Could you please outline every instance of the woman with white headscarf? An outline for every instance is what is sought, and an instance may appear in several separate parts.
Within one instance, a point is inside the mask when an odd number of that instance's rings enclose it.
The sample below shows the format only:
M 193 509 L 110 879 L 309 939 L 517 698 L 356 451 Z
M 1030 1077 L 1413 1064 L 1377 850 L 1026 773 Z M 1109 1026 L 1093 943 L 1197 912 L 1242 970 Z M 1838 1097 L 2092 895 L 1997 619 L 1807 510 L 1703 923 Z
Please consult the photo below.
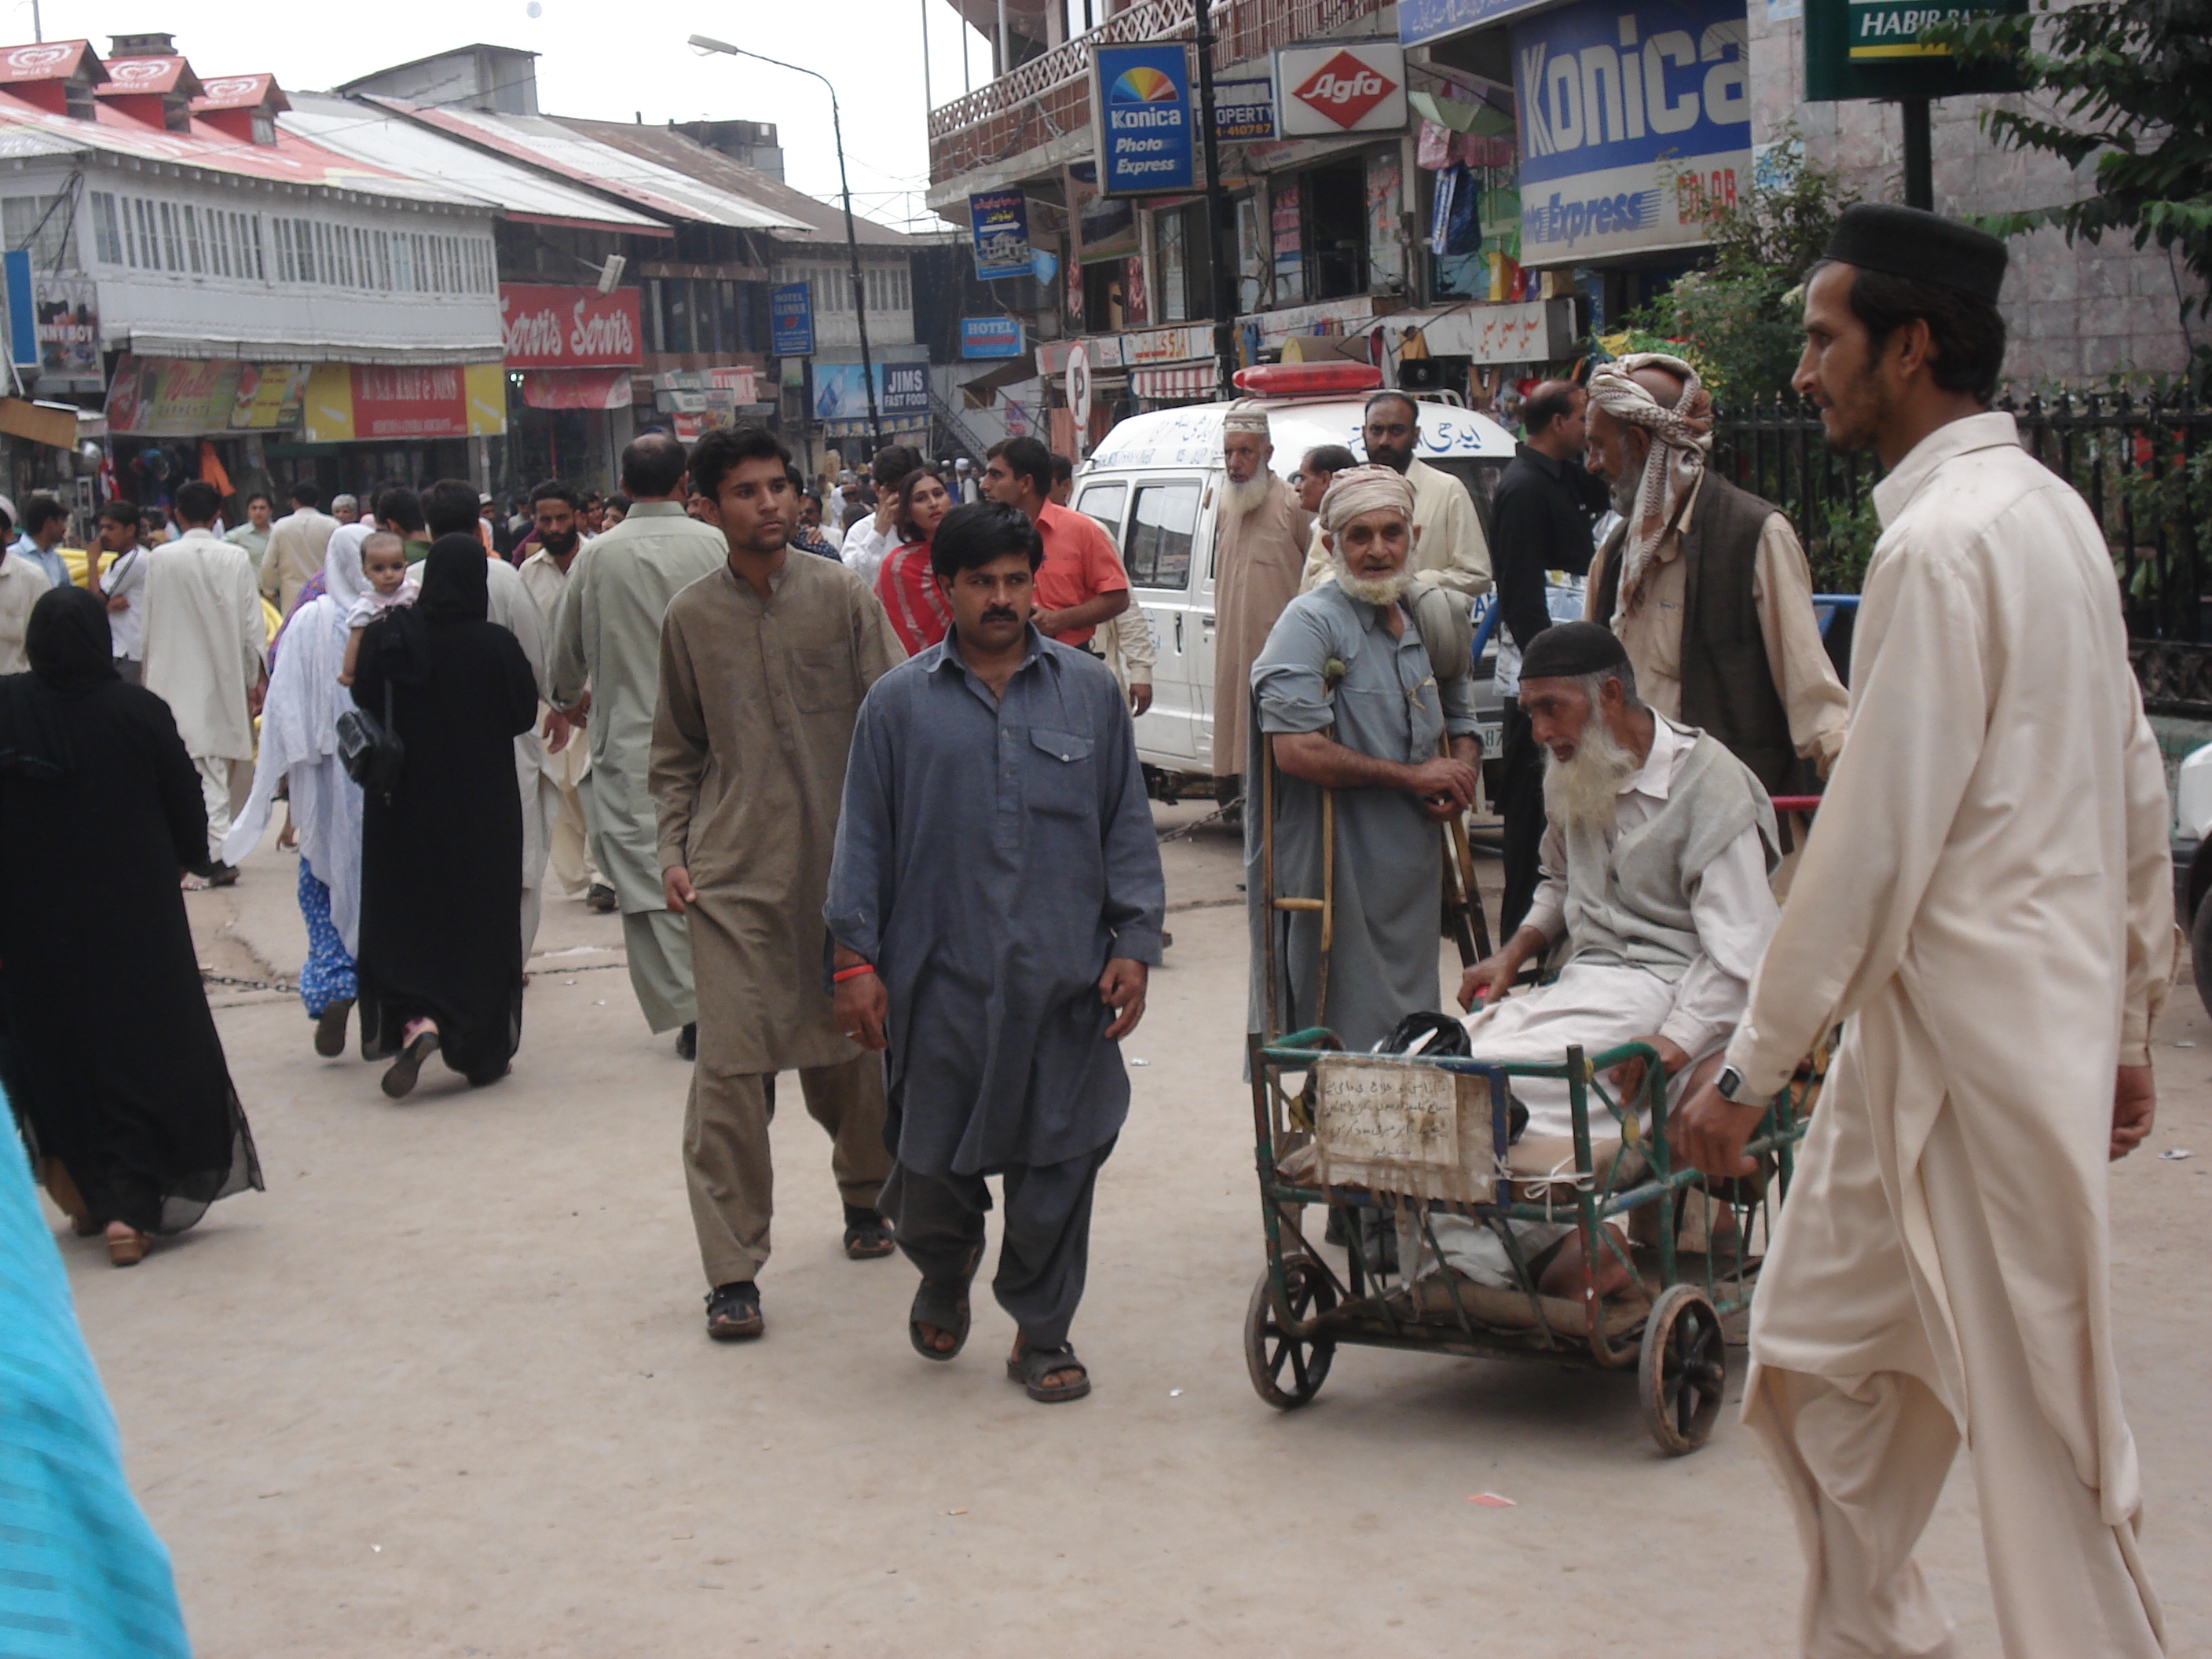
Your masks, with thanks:
M 266 825 L 278 783 L 288 782 L 292 822 L 298 833 L 300 858 L 298 897 L 308 938 L 308 953 L 300 975 L 300 994 L 315 1027 L 315 1052 L 329 1058 L 341 1054 L 357 988 L 354 958 L 358 947 L 363 805 L 361 788 L 347 775 L 337 753 L 337 719 L 353 702 L 337 678 L 343 665 L 350 608 L 368 590 L 360 550 L 374 527 L 357 524 L 343 526 L 331 538 L 323 573 L 324 593 L 296 610 L 285 629 L 263 708 L 253 790 L 224 843 L 222 859 L 234 866 L 255 848 Z

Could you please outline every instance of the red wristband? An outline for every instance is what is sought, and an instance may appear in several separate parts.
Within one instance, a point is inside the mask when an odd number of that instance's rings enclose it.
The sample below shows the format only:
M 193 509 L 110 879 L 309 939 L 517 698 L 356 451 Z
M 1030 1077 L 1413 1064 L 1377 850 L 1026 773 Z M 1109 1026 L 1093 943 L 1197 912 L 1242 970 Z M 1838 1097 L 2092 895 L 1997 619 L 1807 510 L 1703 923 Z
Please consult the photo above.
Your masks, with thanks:
M 873 966 L 868 963 L 862 963 L 833 972 L 832 978 L 833 983 L 841 983 L 861 975 L 872 974 L 876 971 Z

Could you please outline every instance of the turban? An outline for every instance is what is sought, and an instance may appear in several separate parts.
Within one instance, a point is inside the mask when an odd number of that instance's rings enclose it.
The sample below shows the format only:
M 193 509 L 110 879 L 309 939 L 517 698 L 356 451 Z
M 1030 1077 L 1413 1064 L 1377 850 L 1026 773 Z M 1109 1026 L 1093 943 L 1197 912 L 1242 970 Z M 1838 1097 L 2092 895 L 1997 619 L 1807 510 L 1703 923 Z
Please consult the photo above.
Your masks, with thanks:
M 1523 652 L 1520 672 L 1522 681 L 1537 678 L 1571 678 L 1623 669 L 1628 663 L 1626 653 L 1617 636 L 1608 628 L 1588 620 L 1554 624 L 1539 632 Z
M 1837 220 L 1823 257 L 1856 267 L 1965 292 L 1995 305 L 2008 264 L 2005 245 L 1994 235 L 1924 210 L 1882 204 L 1857 204 L 1845 209 Z
M 1269 420 L 1266 410 L 1235 407 L 1224 416 L 1224 433 L 1242 432 L 1256 434 L 1266 439 L 1270 435 Z
M 1320 505 L 1319 518 L 1323 530 L 1334 533 L 1361 514 L 1382 509 L 1395 509 L 1411 523 L 1414 509 L 1413 489 L 1403 475 L 1390 468 L 1376 465 L 1363 465 L 1335 472 Z
M 1680 359 L 1656 353 L 1636 353 L 1601 367 L 1589 377 L 1589 401 L 1614 419 L 1644 429 L 1652 440 L 1635 499 L 1633 513 L 1622 541 L 1620 579 L 1613 623 L 1616 625 L 1634 606 L 1660 541 L 1679 521 L 1701 476 L 1711 446 L 1712 404 L 1693 368 Z M 1669 407 L 1631 376 L 1646 367 L 1667 371 L 1682 380 L 1683 392 Z

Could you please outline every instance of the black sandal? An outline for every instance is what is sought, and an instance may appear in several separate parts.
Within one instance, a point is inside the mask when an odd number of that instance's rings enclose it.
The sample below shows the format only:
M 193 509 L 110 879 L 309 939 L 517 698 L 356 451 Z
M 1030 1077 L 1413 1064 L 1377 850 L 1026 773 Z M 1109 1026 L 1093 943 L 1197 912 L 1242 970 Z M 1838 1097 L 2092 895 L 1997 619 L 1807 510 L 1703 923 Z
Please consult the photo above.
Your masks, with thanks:
M 877 1210 L 846 1205 L 843 1246 L 846 1255 L 854 1260 L 877 1259 L 890 1256 L 896 1249 L 890 1221 Z
M 439 1033 L 431 1030 L 423 1032 L 405 1045 L 381 1079 L 381 1090 L 389 1098 L 398 1099 L 410 1093 L 416 1085 L 422 1063 L 440 1047 Z
M 971 1323 L 968 1280 L 954 1284 L 935 1282 L 925 1279 L 921 1282 L 910 1308 L 908 1322 L 910 1340 L 916 1352 L 929 1360 L 948 1363 L 960 1352 L 967 1339 Z M 950 1350 L 933 1346 L 924 1337 L 920 1328 L 925 1324 L 955 1337 Z
M 760 1337 L 765 1330 L 757 1285 L 750 1280 L 720 1285 L 706 1297 L 707 1333 L 713 1340 L 726 1341 Z
M 1049 1349 L 1025 1343 L 1020 1355 L 1007 1358 L 1008 1378 L 1022 1383 L 1030 1398 L 1042 1403 L 1060 1403 L 1085 1397 L 1092 1387 L 1086 1369 L 1067 1342 Z M 1047 1386 L 1042 1379 L 1055 1372 L 1072 1370 L 1083 1373 L 1076 1382 Z
M 347 1023 L 354 1006 L 354 998 L 334 999 L 316 1019 L 313 1044 L 315 1053 L 325 1058 L 336 1058 L 343 1054 L 345 1044 Z

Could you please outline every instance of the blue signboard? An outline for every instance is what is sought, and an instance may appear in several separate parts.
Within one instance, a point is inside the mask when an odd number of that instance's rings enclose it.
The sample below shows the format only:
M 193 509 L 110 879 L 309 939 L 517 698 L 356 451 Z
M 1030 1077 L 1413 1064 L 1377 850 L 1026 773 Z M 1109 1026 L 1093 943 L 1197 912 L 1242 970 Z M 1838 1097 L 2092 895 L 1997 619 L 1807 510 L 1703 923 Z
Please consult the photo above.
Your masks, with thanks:
M 1542 0 L 1398 0 L 1398 19 L 1400 44 L 1407 46 L 1420 46 L 1491 24 L 1542 3 Z
M 1021 325 L 1012 318 L 964 318 L 962 321 L 961 355 L 963 359 L 1011 358 L 1021 356 L 1024 343 Z
M 815 418 L 824 421 L 865 421 L 869 416 L 867 383 L 860 363 L 817 364 L 813 367 Z M 874 364 L 877 414 L 884 420 L 927 415 L 929 406 L 928 363 L 925 362 Z
M 9 250 L 4 255 L 5 284 L 9 339 L 13 363 L 21 368 L 36 368 L 42 362 L 36 335 L 36 321 L 29 250 Z
M 1745 0 L 1583 0 L 1583 3 L 1535 15 L 1515 25 L 1511 33 L 1520 142 L 1521 264 L 1534 266 L 1578 264 L 1601 254 L 1692 247 L 1706 242 L 1709 204 L 1732 204 L 1750 183 L 1752 140 Z
M 986 280 L 1030 275 L 1033 256 L 1027 233 L 1025 198 L 1018 188 L 970 194 L 969 200 L 974 255 L 977 278 Z
M 805 356 L 813 354 L 814 342 L 810 284 L 805 282 L 775 286 L 770 295 L 771 351 L 778 356 Z
M 1098 124 L 1098 189 L 1105 197 L 1182 193 L 1194 188 L 1194 146 L 1195 126 L 1187 48 L 1180 44 L 1157 43 L 1127 46 L 1098 46 L 1093 51 L 1097 80 L 1093 100 Z

